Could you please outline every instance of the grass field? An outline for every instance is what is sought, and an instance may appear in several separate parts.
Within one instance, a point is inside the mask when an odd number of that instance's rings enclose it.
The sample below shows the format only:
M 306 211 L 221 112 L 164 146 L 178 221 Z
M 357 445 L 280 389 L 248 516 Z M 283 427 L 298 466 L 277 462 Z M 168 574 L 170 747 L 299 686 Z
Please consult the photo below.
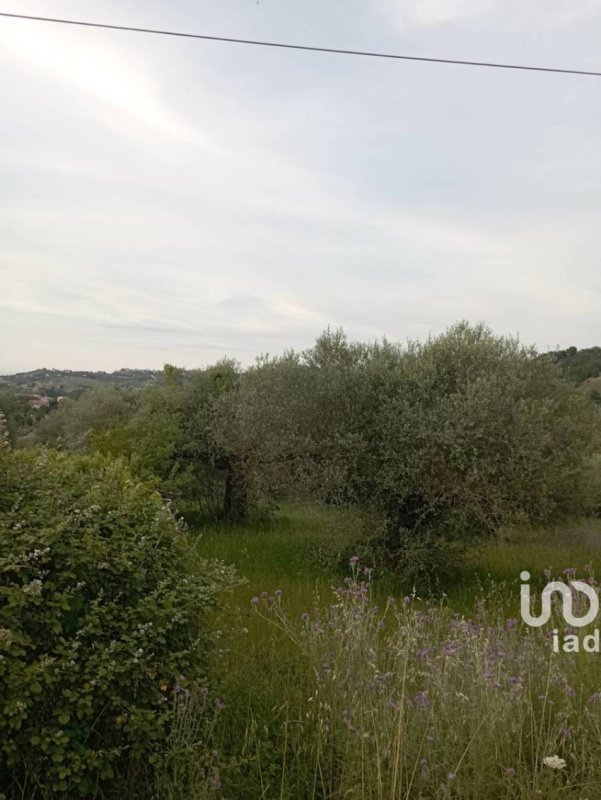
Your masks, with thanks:
M 601 551 L 601 520 L 584 520 L 550 530 L 506 531 L 499 539 L 471 552 L 459 578 L 435 601 L 406 595 L 411 590 L 389 578 L 365 577 L 359 564 L 345 572 L 336 567 L 336 553 L 348 551 L 357 535 L 352 518 L 335 511 L 290 506 L 279 512 L 271 523 L 250 528 L 209 527 L 191 532 L 192 552 L 199 558 L 219 558 L 236 566 L 242 582 L 227 594 L 216 619 L 215 691 L 224 704 L 211 737 L 217 766 L 209 782 L 186 796 L 220 796 L 234 800 L 329 798 L 412 798 L 579 798 L 598 798 L 601 784 L 601 704 L 596 703 L 601 684 L 597 655 L 552 655 L 549 639 L 514 621 L 519 619 L 519 572 L 528 568 L 536 585 L 545 583 L 544 569 L 557 576 L 570 567 L 580 575 L 586 564 L 594 566 Z M 566 767 L 555 769 L 541 760 L 554 755 L 565 760 Z

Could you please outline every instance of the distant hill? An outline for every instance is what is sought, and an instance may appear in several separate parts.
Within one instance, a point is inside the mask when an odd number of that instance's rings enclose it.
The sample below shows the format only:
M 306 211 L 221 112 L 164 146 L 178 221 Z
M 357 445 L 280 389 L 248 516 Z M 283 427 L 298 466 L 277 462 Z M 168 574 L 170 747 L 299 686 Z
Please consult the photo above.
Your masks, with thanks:
M 572 347 L 562 350 L 552 351 L 546 355 L 556 362 L 564 370 L 566 377 L 576 383 L 580 384 L 588 380 L 601 376 L 601 347 L 596 346 L 589 348 L 579 349 Z
M 67 396 L 72 397 L 77 397 L 87 390 L 100 386 L 113 386 L 127 388 L 137 388 L 156 383 L 162 380 L 163 370 L 122 369 L 109 373 L 101 371 L 76 371 L 41 368 L 27 372 L 4 376 L 0 376 L 0 388 L 10 386 L 23 392 L 41 394 L 51 397 Z

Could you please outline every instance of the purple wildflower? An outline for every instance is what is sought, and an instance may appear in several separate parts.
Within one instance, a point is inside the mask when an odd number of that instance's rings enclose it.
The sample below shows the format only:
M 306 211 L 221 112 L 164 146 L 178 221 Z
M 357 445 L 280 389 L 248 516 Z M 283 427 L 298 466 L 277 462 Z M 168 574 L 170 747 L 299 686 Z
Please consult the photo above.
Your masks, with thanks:
M 252 605 L 256 605 L 255 606 L 259 604 L 259 597 L 255 596 L 253 596 L 250 601 Z
M 431 702 L 426 691 L 418 691 L 413 700 L 414 704 L 419 707 L 423 709 L 427 710 L 431 708 Z

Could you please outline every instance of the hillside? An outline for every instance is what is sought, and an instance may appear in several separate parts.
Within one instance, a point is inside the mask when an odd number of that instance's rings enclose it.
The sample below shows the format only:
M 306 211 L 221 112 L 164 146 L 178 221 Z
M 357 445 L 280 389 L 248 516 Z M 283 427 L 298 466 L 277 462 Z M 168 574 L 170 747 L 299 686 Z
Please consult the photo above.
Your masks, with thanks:
M 596 347 L 584 348 L 579 350 L 575 347 L 571 347 L 564 350 L 553 351 L 547 354 L 562 368 L 569 379 L 579 384 L 589 379 L 601 376 L 601 347 L 595 346 Z
M 124 368 L 110 373 L 102 371 L 76 371 L 41 368 L 31 371 L 5 376 L 0 376 L 0 388 L 9 386 L 27 393 L 43 394 L 49 397 L 67 396 L 77 397 L 87 390 L 101 386 L 112 386 L 126 388 L 136 388 L 155 383 L 162 377 L 162 371 Z

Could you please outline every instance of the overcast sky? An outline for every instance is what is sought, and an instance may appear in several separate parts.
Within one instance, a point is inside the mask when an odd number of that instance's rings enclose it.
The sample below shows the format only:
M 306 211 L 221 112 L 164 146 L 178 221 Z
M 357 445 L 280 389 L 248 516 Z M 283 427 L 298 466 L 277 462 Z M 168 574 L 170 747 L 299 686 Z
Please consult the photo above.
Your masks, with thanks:
M 463 318 L 487 321 L 498 333 L 512 333 L 542 348 L 601 345 L 601 79 L 422 64 L 265 49 L 0 19 L 0 373 L 40 367 L 110 369 L 122 367 L 200 366 L 227 354 L 247 363 L 258 353 L 308 346 L 326 325 L 343 326 L 352 338 L 424 338 Z M 601 69 L 601 0 L 143 0 L 3 0 L 0 10 L 232 36 L 421 55 Z

